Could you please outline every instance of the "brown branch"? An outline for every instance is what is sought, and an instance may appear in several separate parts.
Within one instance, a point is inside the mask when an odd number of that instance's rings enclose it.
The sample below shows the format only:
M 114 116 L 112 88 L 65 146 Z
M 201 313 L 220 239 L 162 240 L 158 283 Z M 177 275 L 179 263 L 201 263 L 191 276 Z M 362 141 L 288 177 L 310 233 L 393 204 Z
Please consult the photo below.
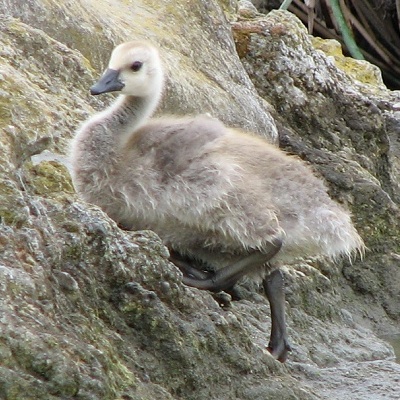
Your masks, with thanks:
M 389 65 L 399 73 L 400 73 L 400 65 L 396 65 L 396 63 L 392 56 L 392 54 L 377 40 L 375 36 L 371 36 L 366 30 L 362 24 L 351 14 L 349 10 L 348 10 L 351 20 L 351 22 L 358 31 L 368 43 L 375 52 L 381 57 L 383 61 Z
M 377 36 L 373 32 L 377 32 L 382 41 L 386 43 L 385 47 L 389 46 L 400 58 L 400 39 L 398 34 L 393 27 L 391 23 L 384 24 L 377 13 L 368 3 L 361 6 L 359 2 L 353 0 L 351 3 L 355 10 L 357 19 L 362 21 L 360 21 L 363 27 L 368 30 L 369 33 L 375 37 Z M 375 40 L 380 41 L 379 38 Z
M 314 31 L 313 36 L 319 36 L 324 38 L 335 39 L 339 41 L 342 41 L 340 36 L 333 29 L 327 28 L 325 22 L 317 17 L 314 21 Z M 289 11 L 293 12 L 305 25 L 308 20 L 308 16 L 306 7 L 302 3 L 302 7 L 296 8 L 298 0 L 294 0 L 295 5 L 292 4 L 289 8 Z

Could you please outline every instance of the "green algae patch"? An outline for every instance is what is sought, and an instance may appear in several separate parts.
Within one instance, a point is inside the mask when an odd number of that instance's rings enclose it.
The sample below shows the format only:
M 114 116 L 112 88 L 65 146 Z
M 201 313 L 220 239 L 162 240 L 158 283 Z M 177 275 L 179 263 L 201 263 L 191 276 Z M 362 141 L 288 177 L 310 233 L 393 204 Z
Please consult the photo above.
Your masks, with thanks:
M 52 193 L 74 193 L 74 190 L 68 171 L 64 165 L 54 161 L 43 161 L 36 165 L 30 164 L 29 171 L 29 184 L 37 195 L 48 195 Z
M 313 37 L 312 41 L 314 48 L 323 51 L 328 56 L 333 57 L 335 66 L 350 76 L 356 79 L 362 83 L 383 88 L 384 84 L 382 78 L 381 73 L 378 67 L 364 60 L 358 60 L 343 55 L 341 46 L 339 42 L 335 40 L 327 40 L 317 37 Z
M 10 98 L 2 93 L 0 93 L 0 126 L 4 126 L 10 123 L 11 119 L 10 100 Z
M 0 178 L 0 222 L 9 225 L 14 225 L 19 226 L 27 221 L 29 217 L 29 211 L 27 206 L 21 193 L 18 189 L 15 182 L 7 178 Z

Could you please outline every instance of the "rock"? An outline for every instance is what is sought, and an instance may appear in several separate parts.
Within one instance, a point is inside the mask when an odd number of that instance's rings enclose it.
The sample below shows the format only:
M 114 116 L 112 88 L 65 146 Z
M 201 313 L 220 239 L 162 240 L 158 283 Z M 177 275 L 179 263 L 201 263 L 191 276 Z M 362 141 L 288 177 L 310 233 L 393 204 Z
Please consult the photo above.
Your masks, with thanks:
M 274 108 L 273 114 L 278 126 L 281 146 L 312 164 L 317 173 L 324 177 L 329 185 L 332 196 L 352 210 L 357 227 L 369 249 L 364 260 L 344 264 L 343 273 L 357 292 L 363 291 L 369 303 L 378 303 L 390 317 L 397 321 L 399 316 L 400 282 L 399 261 L 395 254 L 399 253 L 399 197 L 398 150 L 394 138 L 398 133 L 398 116 L 391 110 L 398 95 L 382 88 L 381 82 L 376 86 L 364 84 L 345 74 L 335 66 L 329 58 L 314 49 L 312 42 L 298 19 L 288 12 L 273 11 L 266 17 L 260 17 L 253 20 L 239 20 L 232 25 L 244 66 L 259 92 Z M 352 295 L 348 301 L 350 308 L 355 303 Z
M 364 378 L 388 383 L 369 386 L 371 398 L 378 398 L 389 386 L 395 389 L 398 382 L 390 374 L 399 369 L 393 362 L 393 349 L 373 334 L 399 331 L 399 244 L 398 240 L 399 152 L 395 142 L 400 117 L 390 107 L 400 101 L 395 93 L 354 82 L 322 53 L 314 50 L 304 28 L 289 13 L 246 14 L 246 20 L 237 20 L 233 26 L 242 63 L 238 58 L 225 13 L 232 19 L 237 11 L 233 1 L 218 1 L 150 0 L 109 2 L 104 0 L 71 0 L 66 4 L 51 0 L 12 0 L 1 3 L 0 99 L 0 398 L 17 400 L 44 399 L 249 399 L 294 399 L 341 398 L 340 385 L 356 390 L 354 400 L 367 394 L 346 380 L 347 371 L 352 371 L 360 381 Z M 210 113 L 231 125 L 253 130 L 275 142 L 279 139 L 281 145 L 310 162 L 328 182 L 333 196 L 353 209 L 356 223 L 370 250 L 362 262 L 334 264 L 308 259 L 284 270 L 288 285 L 288 323 L 294 350 L 286 366 L 274 361 L 266 350 L 270 325 L 268 304 L 255 287 L 240 286 L 240 302 L 221 297 L 230 306 L 222 309 L 210 293 L 182 286 L 180 273 L 168 260 L 168 252 L 154 232 L 124 232 L 99 209 L 80 201 L 73 190 L 65 157 L 72 134 L 88 115 L 110 103 L 111 97 L 95 98 L 88 96 L 88 89 L 104 68 L 112 47 L 118 42 L 139 37 L 159 42 L 170 78 L 161 112 Z M 316 378 L 326 373 L 330 376 L 323 380 Z
M 306 374 L 314 390 L 318 389 L 319 398 L 328 400 L 333 399 L 348 400 L 359 399 L 394 400 L 398 399 L 398 393 L 400 385 L 399 377 L 400 365 L 383 361 L 377 361 L 368 363 L 349 363 L 348 365 L 323 369 L 323 373 L 309 366 L 304 366 L 301 370 L 301 374 L 294 372 L 295 376 L 303 377 Z

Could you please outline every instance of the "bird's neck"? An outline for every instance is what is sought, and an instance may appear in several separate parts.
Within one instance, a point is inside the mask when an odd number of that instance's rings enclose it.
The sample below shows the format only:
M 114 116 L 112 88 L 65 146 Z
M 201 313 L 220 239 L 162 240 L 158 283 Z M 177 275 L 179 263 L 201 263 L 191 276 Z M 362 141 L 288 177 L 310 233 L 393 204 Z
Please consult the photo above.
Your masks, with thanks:
M 106 115 L 102 122 L 103 125 L 115 134 L 116 138 L 115 139 L 120 141 L 121 143 L 126 141 L 136 130 L 146 122 L 149 117 L 153 114 L 158 103 L 159 97 L 155 96 L 141 97 L 130 96 L 124 95 L 120 95 L 117 99 L 106 112 Z
M 80 167 L 84 166 L 90 174 L 92 170 L 97 171 L 100 165 L 104 168 L 111 168 L 119 158 L 122 150 L 126 145 L 129 140 L 141 126 L 145 124 L 148 119 L 153 113 L 158 103 L 160 96 L 136 97 L 132 96 L 120 95 L 114 103 L 104 111 L 99 113 L 86 122 L 78 132 L 72 146 L 71 151 L 75 160 L 75 164 Z

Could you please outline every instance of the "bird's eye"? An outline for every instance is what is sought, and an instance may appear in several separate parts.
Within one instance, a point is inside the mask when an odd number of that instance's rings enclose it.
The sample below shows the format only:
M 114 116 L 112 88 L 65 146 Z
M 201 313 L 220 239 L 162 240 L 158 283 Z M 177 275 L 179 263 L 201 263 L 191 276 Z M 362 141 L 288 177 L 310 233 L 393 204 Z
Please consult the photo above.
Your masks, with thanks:
M 130 68 L 131 68 L 131 70 L 135 72 L 140 70 L 143 64 L 143 63 L 139 61 L 137 61 L 133 62 L 133 63 Z

